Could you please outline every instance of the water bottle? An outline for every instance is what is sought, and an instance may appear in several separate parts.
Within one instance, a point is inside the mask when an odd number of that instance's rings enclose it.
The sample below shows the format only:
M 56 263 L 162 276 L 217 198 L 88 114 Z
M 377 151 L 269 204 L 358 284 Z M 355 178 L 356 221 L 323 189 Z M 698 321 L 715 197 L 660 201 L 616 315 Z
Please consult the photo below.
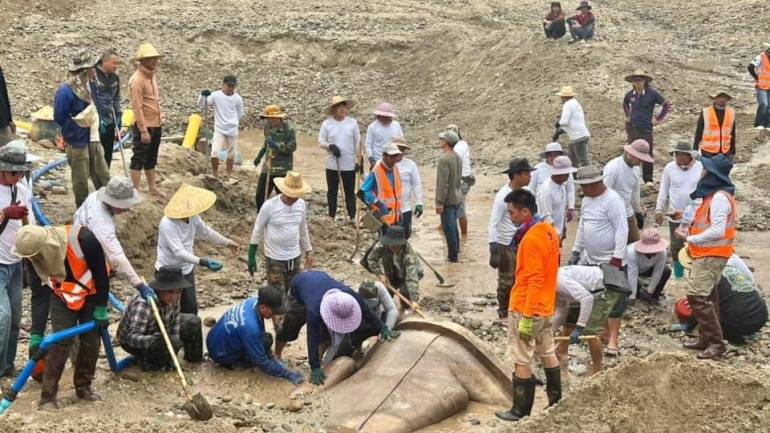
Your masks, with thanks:
M 688 204 L 683 213 L 680 223 L 679 227 L 675 230 L 683 236 L 685 236 L 689 233 L 689 228 L 693 221 L 697 210 L 700 206 L 702 202 L 701 198 L 696 199 L 691 199 Z

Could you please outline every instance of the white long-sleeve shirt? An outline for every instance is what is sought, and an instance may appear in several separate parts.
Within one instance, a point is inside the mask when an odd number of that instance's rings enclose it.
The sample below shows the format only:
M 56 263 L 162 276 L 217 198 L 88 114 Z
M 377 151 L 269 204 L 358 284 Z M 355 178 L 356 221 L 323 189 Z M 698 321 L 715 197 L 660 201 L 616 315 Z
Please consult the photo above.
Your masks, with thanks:
M 76 212 L 73 218 L 73 224 L 84 226 L 88 227 L 101 244 L 103 248 L 108 261 L 111 266 L 116 272 L 125 276 L 130 282 L 135 287 L 142 283 L 142 280 L 130 263 L 117 237 L 116 230 L 112 216 L 108 210 L 107 205 L 97 198 L 97 192 L 92 192 L 87 198 Z
M 351 171 L 355 170 L 355 159 L 361 139 L 358 123 L 354 118 L 347 117 L 340 122 L 329 116 L 322 124 L 319 133 L 318 142 L 320 147 L 327 150 L 328 154 L 325 167 L 327 169 L 336 171 L 338 168 L 337 159 L 329 150 L 329 145 L 334 144 L 340 149 L 339 165 L 339 169 L 343 171 Z
M 559 269 L 557 283 L 557 294 L 555 312 L 552 322 L 556 328 L 562 325 L 568 315 L 570 303 L 580 303 L 580 310 L 576 325 L 585 327 L 590 318 L 594 302 L 594 292 L 601 290 L 603 287 L 603 273 L 599 267 L 595 266 L 564 266 Z
M 574 98 L 567 101 L 563 104 L 559 124 L 565 132 L 571 142 L 590 136 L 585 120 L 585 115 L 581 104 Z
M 0 264 L 7 265 L 17 264 L 22 259 L 11 252 L 15 247 L 17 233 L 22 227 L 22 220 L 9 220 L 6 226 L 0 237 Z M 35 225 L 35 220 L 31 202 L 32 194 L 30 190 L 24 181 L 19 181 L 16 185 L 17 190 L 16 201 L 28 208 L 28 224 Z M 0 185 L 0 210 L 11 204 L 12 190 L 10 186 Z
M 669 162 L 664 168 L 661 177 L 655 212 L 670 214 L 676 211 L 684 211 L 690 200 L 690 195 L 696 188 L 697 184 L 700 179 L 703 167 L 700 161 L 694 160 L 687 170 L 683 170 L 677 165 L 676 161 Z
M 454 152 L 459 156 L 462 162 L 462 168 L 461 177 L 467 177 L 472 175 L 471 163 L 470 154 L 470 149 L 468 143 L 464 140 L 459 140 L 453 148 Z
M 421 177 L 416 163 L 412 160 L 404 157 L 396 166 L 398 168 L 402 191 L 401 198 L 401 213 L 412 211 L 412 196 L 416 197 L 414 203 L 418 205 L 423 205 L 423 194 Z
M 291 205 L 285 204 L 281 199 L 281 194 L 266 201 L 257 216 L 249 244 L 264 244 L 264 252 L 267 257 L 274 260 L 287 261 L 296 258 L 312 249 L 308 232 L 306 203 L 303 199 L 299 199 Z
M 528 188 L 536 197 L 538 196 L 540 187 L 545 181 L 551 177 L 552 166 L 545 161 L 542 161 L 535 165 L 536 170 L 531 172 L 530 182 Z M 574 179 L 571 174 L 566 182 L 567 206 L 568 209 L 575 209 L 575 192 Z
M 582 263 L 592 265 L 607 263 L 614 257 L 624 259 L 626 251 L 628 232 L 628 222 L 623 201 L 616 192 L 608 188 L 604 193 L 597 197 L 587 197 L 583 199 L 576 238 L 573 250 L 582 253 Z
M 625 205 L 626 216 L 630 218 L 637 212 L 642 212 L 640 196 L 641 184 L 639 168 L 630 166 L 626 163 L 622 155 L 608 162 L 603 169 L 603 180 L 605 185 L 616 192 L 621 198 Z
M 383 321 L 388 328 L 388 329 L 393 330 L 398 320 L 399 313 L 393 298 L 388 291 L 384 284 L 379 281 L 375 281 L 375 286 L 377 287 L 379 304 L 375 312 L 376 315 L 382 319 L 383 314 L 385 314 L 385 318 Z
M 652 269 L 652 274 L 645 290 L 650 293 L 652 293 L 661 280 L 666 264 L 666 252 L 664 251 L 656 254 L 649 258 L 644 254 L 636 252 L 636 243 L 627 246 L 626 254 L 627 266 L 627 276 L 631 292 L 631 299 L 636 299 L 638 285 L 639 275 L 644 273 Z
M 206 105 L 214 107 L 214 116 L 215 120 L 214 125 L 215 131 L 228 136 L 238 136 L 239 123 L 244 114 L 244 109 L 242 97 L 237 92 L 232 95 L 226 95 L 222 90 L 217 90 L 207 97 L 199 94 L 197 104 L 202 110 Z
M 201 239 L 217 245 L 229 245 L 229 240 L 206 224 L 198 215 L 189 218 L 189 222 L 179 219 L 172 219 L 164 216 L 161 220 L 159 226 L 157 252 L 155 267 L 156 271 L 165 266 L 180 266 L 184 275 L 189 274 L 201 260 L 194 254 L 193 249 L 195 239 Z
M 567 196 L 566 183 L 560 184 L 555 183 L 550 177 L 540 187 L 536 201 L 538 214 L 542 216 L 546 222 L 552 224 L 560 236 L 564 233 L 566 222 Z
M 384 146 L 390 142 L 393 137 L 404 135 L 401 127 L 398 121 L 394 120 L 387 126 L 383 125 L 379 120 L 374 120 L 367 128 L 365 142 L 366 152 L 369 159 L 380 160 L 382 157 L 382 150 Z
M 488 243 L 496 243 L 507 246 L 510 244 L 517 229 L 511 220 L 510 216 L 507 211 L 507 205 L 504 200 L 505 198 L 512 190 L 508 183 L 499 190 L 495 196 L 490 216 L 489 227 L 489 234 Z
M 733 211 L 732 206 L 725 192 L 717 191 L 711 200 L 709 212 L 711 223 L 708 229 L 697 235 L 688 235 L 685 242 L 697 245 L 702 245 L 705 243 L 719 240 L 724 236 L 727 226 L 727 221 L 730 214 Z M 737 214 L 734 218 L 737 219 Z

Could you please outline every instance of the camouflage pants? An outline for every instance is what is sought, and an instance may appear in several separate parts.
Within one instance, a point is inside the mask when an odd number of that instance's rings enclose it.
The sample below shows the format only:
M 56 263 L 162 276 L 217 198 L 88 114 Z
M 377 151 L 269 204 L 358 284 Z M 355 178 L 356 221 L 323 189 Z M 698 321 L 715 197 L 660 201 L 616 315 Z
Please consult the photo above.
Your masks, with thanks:
M 280 260 L 276 260 L 266 257 L 266 266 L 265 264 L 267 284 L 283 289 L 284 301 L 286 301 L 291 280 L 301 271 L 301 255 L 293 259 L 285 261 Z

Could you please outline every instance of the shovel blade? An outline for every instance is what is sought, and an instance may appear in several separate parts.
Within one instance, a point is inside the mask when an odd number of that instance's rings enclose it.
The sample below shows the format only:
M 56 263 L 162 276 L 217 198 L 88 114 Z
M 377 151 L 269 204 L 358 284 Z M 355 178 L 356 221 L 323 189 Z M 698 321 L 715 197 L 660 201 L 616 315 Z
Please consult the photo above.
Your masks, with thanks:
M 207 400 L 199 393 L 197 393 L 189 400 L 184 405 L 184 409 L 193 420 L 204 421 L 210 420 L 213 416 L 213 412 L 211 407 Z
M 450 288 L 455 286 L 455 284 L 453 283 L 446 282 L 442 282 L 437 284 L 437 287 L 446 288 Z

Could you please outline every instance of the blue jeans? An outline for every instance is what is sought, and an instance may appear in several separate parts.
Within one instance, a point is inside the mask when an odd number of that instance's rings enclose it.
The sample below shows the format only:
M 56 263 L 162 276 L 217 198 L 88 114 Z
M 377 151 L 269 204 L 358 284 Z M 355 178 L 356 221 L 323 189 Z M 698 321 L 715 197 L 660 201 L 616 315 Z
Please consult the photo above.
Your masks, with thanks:
M 754 126 L 762 126 L 770 129 L 770 90 L 766 90 L 756 89 L 756 96 L 758 105 L 757 108 Z
M 452 205 L 450 206 L 445 206 L 441 215 L 441 223 L 446 239 L 448 250 L 448 259 L 452 262 L 457 262 L 459 253 L 459 242 L 458 213 L 459 205 Z
M 17 345 L 20 327 L 22 304 L 22 264 L 21 262 L 11 265 L 0 264 L 0 378 L 12 372 L 17 351 Z
M 570 23 L 570 33 L 573 39 L 578 40 L 586 40 L 591 39 L 594 35 L 594 25 L 593 23 L 577 28 Z

